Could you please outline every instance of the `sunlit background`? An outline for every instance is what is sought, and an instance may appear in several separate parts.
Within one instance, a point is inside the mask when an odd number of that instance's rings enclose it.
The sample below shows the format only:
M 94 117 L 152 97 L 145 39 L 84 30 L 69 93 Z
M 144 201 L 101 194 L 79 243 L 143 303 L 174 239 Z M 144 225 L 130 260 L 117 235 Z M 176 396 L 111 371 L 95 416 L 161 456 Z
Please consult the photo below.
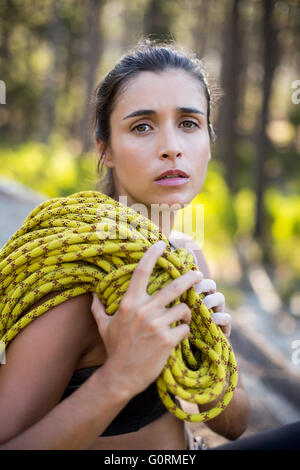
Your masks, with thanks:
M 300 419 L 299 379 L 300 375 L 300 356 L 295 349 L 295 341 L 300 341 L 300 138 L 300 10 L 298 1 L 252 0 L 84 0 L 0 0 L 0 79 L 5 85 L 5 99 L 0 100 L 0 236 L 2 245 L 8 236 L 8 221 L 28 197 L 33 205 L 38 200 L 15 183 L 21 184 L 45 197 L 63 196 L 85 189 L 95 189 L 97 182 L 97 156 L 91 128 L 90 99 L 97 84 L 120 57 L 144 35 L 174 41 L 194 52 L 204 62 L 212 84 L 221 87 L 223 96 L 213 111 L 213 124 L 218 137 L 212 148 L 213 155 L 204 187 L 192 204 L 204 204 L 204 241 L 198 233 L 194 236 L 200 242 L 218 288 L 226 296 L 227 310 L 233 315 L 233 333 L 232 338 L 252 401 L 251 432 Z M 20 197 L 13 210 L 11 203 L 17 192 Z M 216 436 L 208 436 L 213 444 Z

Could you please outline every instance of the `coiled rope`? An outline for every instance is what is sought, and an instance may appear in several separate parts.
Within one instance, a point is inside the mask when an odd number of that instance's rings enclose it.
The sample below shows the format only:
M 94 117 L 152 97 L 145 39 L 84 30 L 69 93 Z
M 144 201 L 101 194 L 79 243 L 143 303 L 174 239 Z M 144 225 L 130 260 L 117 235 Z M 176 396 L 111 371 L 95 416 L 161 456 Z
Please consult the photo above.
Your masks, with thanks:
M 18 333 L 36 318 L 69 299 L 85 293 L 95 291 L 105 306 L 107 314 L 112 315 L 116 312 L 129 283 L 134 269 L 146 250 L 154 243 L 162 239 L 168 247 L 158 260 L 150 277 L 147 289 L 149 296 L 154 294 L 174 279 L 188 271 L 197 269 L 192 254 L 184 249 L 171 250 L 167 239 L 152 222 L 132 209 L 97 191 L 78 192 L 68 197 L 50 199 L 35 208 L 18 231 L 13 235 L 0 252 L 0 345 L 3 351 Z M 167 306 L 172 306 L 185 301 L 192 313 L 189 337 L 178 344 L 172 352 L 156 382 L 159 395 L 166 408 L 178 418 L 191 422 L 205 421 L 218 415 L 229 403 L 236 387 L 238 375 L 236 362 L 232 348 L 220 328 L 216 326 L 202 300 L 204 296 L 196 293 L 195 288 L 191 287 L 179 298 Z M 190 403 L 205 404 L 214 401 L 222 392 L 225 386 L 226 390 L 221 400 L 210 410 L 193 414 L 186 412 L 174 403 L 174 395 Z M 58 292 L 56 296 L 29 311 L 32 305 L 50 292 Z

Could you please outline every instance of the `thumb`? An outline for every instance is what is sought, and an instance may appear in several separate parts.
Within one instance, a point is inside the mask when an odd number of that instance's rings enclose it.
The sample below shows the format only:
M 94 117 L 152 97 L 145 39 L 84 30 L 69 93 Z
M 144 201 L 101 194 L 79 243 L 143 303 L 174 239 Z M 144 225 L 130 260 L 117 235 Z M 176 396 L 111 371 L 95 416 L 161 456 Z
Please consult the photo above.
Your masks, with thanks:
M 91 310 L 98 326 L 101 335 L 103 331 L 106 327 L 109 321 L 109 316 L 106 314 L 104 305 L 102 303 L 95 292 L 93 292 L 93 300 L 91 306 Z

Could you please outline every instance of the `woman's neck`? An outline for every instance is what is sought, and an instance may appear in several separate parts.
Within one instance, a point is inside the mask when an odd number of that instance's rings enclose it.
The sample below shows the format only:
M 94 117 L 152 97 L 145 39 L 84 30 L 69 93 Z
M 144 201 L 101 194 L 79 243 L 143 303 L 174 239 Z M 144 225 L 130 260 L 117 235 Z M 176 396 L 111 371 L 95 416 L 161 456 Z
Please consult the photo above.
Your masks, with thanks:
M 150 206 L 147 206 L 142 203 L 140 203 L 144 205 L 145 209 L 144 215 L 153 223 L 157 226 L 162 234 L 168 239 L 173 229 L 177 210 L 170 210 L 166 207 L 162 207 L 158 204 L 154 204 Z M 134 204 L 139 204 L 135 201 L 131 201 L 129 197 L 120 197 L 115 193 L 113 197 L 115 200 L 121 203 L 124 203 L 135 210 Z
M 172 211 L 160 211 L 159 215 L 158 216 L 158 223 L 156 223 L 159 228 L 160 232 L 163 233 L 168 240 L 173 229 L 176 215 L 176 212 Z

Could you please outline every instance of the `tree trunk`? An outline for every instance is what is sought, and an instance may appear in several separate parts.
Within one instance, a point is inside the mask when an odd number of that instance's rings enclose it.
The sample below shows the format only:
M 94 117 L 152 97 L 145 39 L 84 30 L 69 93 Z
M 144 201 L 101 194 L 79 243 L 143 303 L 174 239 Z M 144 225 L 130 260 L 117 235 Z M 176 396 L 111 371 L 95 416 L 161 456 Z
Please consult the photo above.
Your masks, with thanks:
M 269 118 L 269 108 L 272 85 L 275 70 L 279 60 L 279 50 L 278 33 L 273 16 L 273 12 L 276 0 L 263 0 L 262 36 L 264 45 L 262 59 L 264 72 L 262 84 L 262 99 L 261 110 L 258 119 L 258 129 L 256 141 L 256 152 L 257 156 L 256 171 L 256 193 L 257 197 L 256 208 L 256 215 L 254 235 L 256 239 L 262 239 L 262 232 L 264 215 L 263 206 L 263 198 L 265 187 L 266 178 L 264 172 L 264 165 L 268 155 L 270 146 L 266 131 Z
M 207 38 L 207 34 L 209 30 L 211 16 L 210 15 L 211 12 L 210 7 L 212 2 L 208 2 L 203 0 L 197 3 L 194 7 L 194 14 L 197 19 L 196 23 L 193 29 L 193 40 L 195 53 L 198 58 L 202 59 L 206 49 Z
M 102 52 L 102 33 L 100 27 L 101 14 L 105 1 L 103 0 L 90 0 L 87 2 L 87 13 L 86 28 L 83 39 L 83 54 L 84 74 L 86 82 L 86 94 L 83 109 L 82 117 L 80 121 L 78 133 L 82 143 L 82 154 L 91 149 L 93 142 L 92 143 L 91 114 L 90 100 L 94 90 L 96 79 L 96 74 Z
M 145 10 L 144 21 L 144 34 L 148 36 L 149 35 L 156 39 L 164 40 L 170 38 L 170 32 L 169 28 L 170 22 L 170 16 L 167 8 L 168 2 L 160 0 L 149 0 L 147 7 Z
M 60 45 L 63 44 L 63 29 L 59 12 L 59 7 L 58 0 L 52 0 L 52 8 L 51 6 L 52 16 L 47 29 L 46 39 L 48 40 L 52 50 L 53 58 L 53 63 L 48 72 L 46 83 L 47 83 L 42 96 L 39 115 L 40 115 L 40 121 L 39 140 L 46 143 L 48 142 L 51 133 L 54 125 L 56 100 L 58 93 L 58 79 L 60 64 Z
M 242 0 L 233 0 L 225 22 L 224 39 L 223 58 L 221 76 L 221 86 L 224 93 L 223 103 L 220 110 L 216 131 L 220 142 L 219 153 L 221 160 L 226 164 L 226 175 L 227 183 L 231 192 L 234 192 L 236 187 L 236 149 L 237 131 L 236 126 L 238 114 L 240 93 L 239 92 L 239 84 L 241 68 L 242 64 L 241 60 L 242 54 L 242 37 L 240 27 L 240 16 L 238 8 Z

